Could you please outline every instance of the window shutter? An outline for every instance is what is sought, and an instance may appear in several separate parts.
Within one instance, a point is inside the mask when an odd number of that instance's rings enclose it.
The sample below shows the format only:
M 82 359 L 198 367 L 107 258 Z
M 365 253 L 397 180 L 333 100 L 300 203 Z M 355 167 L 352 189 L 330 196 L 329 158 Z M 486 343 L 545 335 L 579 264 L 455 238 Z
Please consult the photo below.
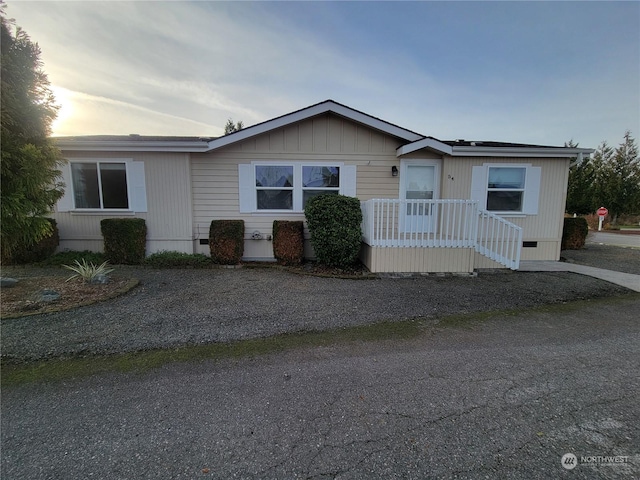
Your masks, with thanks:
M 472 166 L 472 175 L 470 199 L 478 201 L 479 209 L 486 210 L 487 198 L 487 174 L 488 168 L 485 166 Z
M 357 167 L 354 165 L 345 165 L 341 167 L 340 175 L 341 187 L 341 194 L 347 196 L 356 197 L 356 171 Z
M 57 203 L 57 212 L 67 212 L 73 210 L 74 208 L 72 180 L 70 163 L 67 161 L 60 167 L 61 173 L 61 181 L 65 184 L 64 193 L 63 197 L 60 198 Z
M 135 212 L 147 212 L 147 204 L 144 167 L 144 162 L 137 161 L 133 161 L 128 164 L 129 169 L 128 170 L 129 175 L 128 180 L 130 184 L 129 188 L 131 195 L 129 208 Z
M 241 213 L 247 213 L 252 212 L 256 209 L 255 198 L 256 193 L 253 176 L 253 166 L 250 164 L 238 164 L 239 182 L 239 209 Z
M 534 215 L 538 214 L 539 197 L 540 193 L 541 179 L 541 167 L 528 167 L 526 173 L 526 181 L 523 204 L 523 213 L 530 215 Z

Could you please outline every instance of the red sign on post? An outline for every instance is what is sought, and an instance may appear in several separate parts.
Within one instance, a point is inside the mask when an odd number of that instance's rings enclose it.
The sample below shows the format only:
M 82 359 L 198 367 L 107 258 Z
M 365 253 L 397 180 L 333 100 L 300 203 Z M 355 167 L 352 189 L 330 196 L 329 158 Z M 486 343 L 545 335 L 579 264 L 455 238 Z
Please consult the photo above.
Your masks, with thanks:
M 608 209 L 604 207 L 600 207 L 597 211 L 597 215 L 601 217 L 605 217 L 608 213 Z

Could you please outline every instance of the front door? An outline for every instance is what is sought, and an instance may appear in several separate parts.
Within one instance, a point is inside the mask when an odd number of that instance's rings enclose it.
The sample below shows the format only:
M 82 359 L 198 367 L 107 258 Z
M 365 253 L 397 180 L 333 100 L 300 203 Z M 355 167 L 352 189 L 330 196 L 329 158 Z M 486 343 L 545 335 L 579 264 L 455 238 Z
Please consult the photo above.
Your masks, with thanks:
M 438 163 L 426 161 L 406 161 L 401 164 L 400 200 L 407 200 L 406 205 L 402 204 L 402 228 L 405 233 L 412 232 L 419 233 L 434 232 L 436 212 L 434 206 L 420 200 L 432 200 L 438 197 Z

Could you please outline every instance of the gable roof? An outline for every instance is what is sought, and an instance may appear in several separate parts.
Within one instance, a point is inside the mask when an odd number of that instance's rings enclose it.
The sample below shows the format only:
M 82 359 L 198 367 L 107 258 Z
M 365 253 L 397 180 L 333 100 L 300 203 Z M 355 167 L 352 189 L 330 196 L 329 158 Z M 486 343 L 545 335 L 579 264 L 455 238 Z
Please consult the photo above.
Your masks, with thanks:
M 326 113 L 332 113 L 404 140 L 412 142 L 424 138 L 424 136 L 412 131 L 398 126 L 336 102 L 332 100 L 322 102 L 302 109 L 252 126 L 210 141 L 209 146 L 211 151 L 275 129 L 280 128 Z
M 54 139 L 59 148 L 64 150 L 119 151 L 194 152 L 208 152 L 320 115 L 331 113 L 408 142 L 396 150 L 397 157 L 423 149 L 427 149 L 443 155 L 457 156 L 529 157 L 566 158 L 579 157 L 593 153 L 593 149 L 547 146 L 490 141 L 473 141 L 457 140 L 443 141 L 429 136 L 425 136 L 331 100 L 326 100 L 314 105 L 268 120 L 221 137 L 169 136 L 117 135 L 101 135 L 58 137 Z

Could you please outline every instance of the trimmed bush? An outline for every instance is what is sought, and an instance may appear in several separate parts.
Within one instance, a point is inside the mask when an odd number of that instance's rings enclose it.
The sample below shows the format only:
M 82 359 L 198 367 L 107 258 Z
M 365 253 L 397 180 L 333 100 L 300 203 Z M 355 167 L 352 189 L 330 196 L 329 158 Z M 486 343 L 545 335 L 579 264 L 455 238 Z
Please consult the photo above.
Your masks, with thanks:
M 340 195 L 324 194 L 310 199 L 307 203 L 305 210 L 305 214 L 311 236 L 311 240 L 318 262 L 329 266 L 344 267 L 354 264 L 358 259 L 361 243 L 361 228 L 362 216 L 360 202 L 357 198 Z
M 274 256 L 278 262 L 283 265 L 296 265 L 302 263 L 304 252 L 304 225 L 303 221 L 291 221 L 275 220 L 273 223 L 273 248 Z
M 244 252 L 244 220 L 213 220 L 210 227 L 209 242 L 211 257 L 212 261 L 217 264 L 234 265 L 240 263 L 242 257 Z
M 584 247 L 588 233 L 588 224 L 586 219 L 581 217 L 577 217 L 575 218 L 564 218 L 564 223 L 561 248 L 563 250 L 576 250 Z
M 17 247 L 12 256 L 11 263 L 19 264 L 34 263 L 43 261 L 52 256 L 59 244 L 59 234 L 56 221 L 53 219 L 47 218 L 52 227 L 51 233 L 35 244 L 29 246 L 21 245 Z
M 137 218 L 114 218 L 101 220 L 101 230 L 104 241 L 104 253 L 108 260 L 113 264 L 139 264 L 144 261 L 146 249 L 146 239 L 147 229 L 145 220 Z
M 191 254 L 175 251 L 162 251 L 153 254 L 146 258 L 144 263 L 152 267 L 157 268 L 205 268 L 211 266 L 212 260 L 204 254 Z

